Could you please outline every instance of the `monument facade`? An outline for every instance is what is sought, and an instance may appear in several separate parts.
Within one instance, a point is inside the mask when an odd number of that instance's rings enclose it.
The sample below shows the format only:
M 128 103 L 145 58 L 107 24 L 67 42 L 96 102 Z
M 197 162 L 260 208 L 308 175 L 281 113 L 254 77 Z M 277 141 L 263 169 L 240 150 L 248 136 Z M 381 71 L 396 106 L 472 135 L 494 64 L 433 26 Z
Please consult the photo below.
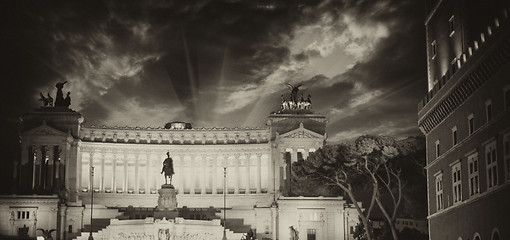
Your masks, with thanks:
M 58 83 L 57 100 L 54 108 L 46 97 L 42 107 L 23 116 L 21 159 L 16 161 L 14 173 L 18 195 L 10 197 L 9 204 L 1 205 L 0 218 L 10 219 L 10 211 L 17 211 L 16 199 L 34 193 L 56 199 L 54 207 L 55 223 L 47 228 L 57 229 L 55 239 L 71 239 L 78 236 L 90 222 L 90 212 L 92 192 L 94 199 L 93 219 L 122 219 L 120 210 L 129 207 L 155 213 L 150 217 L 175 221 L 180 218 L 177 210 L 184 207 L 198 209 L 215 209 L 217 213 L 213 218 L 224 218 L 223 211 L 227 211 L 227 221 L 221 219 L 222 223 L 227 225 L 237 219 L 254 232 L 257 239 L 285 239 L 289 234 L 288 226 L 294 226 L 299 232 L 300 239 L 306 239 L 308 232 L 313 232 L 316 239 L 349 239 L 353 238 L 346 229 L 356 224 L 357 218 L 351 213 L 351 219 L 345 215 L 350 209 L 342 198 L 304 197 L 289 198 L 289 191 L 292 162 L 306 159 L 309 154 L 324 145 L 327 137 L 325 116 L 313 112 L 310 97 L 306 100 L 297 98 L 300 85 L 292 86 L 289 100 L 282 99 L 280 110 L 269 115 L 266 126 L 249 128 L 194 128 L 189 124 L 181 122 L 168 123 L 163 127 L 129 127 L 85 126 L 81 114 L 69 109 L 70 97 L 64 98 L 62 93 L 63 83 Z M 11 221 L 0 221 L 0 235 L 17 235 L 21 220 L 15 219 Z M 41 235 L 32 230 L 40 225 L 32 224 L 29 230 L 31 236 Z M 189 218 L 198 219 L 211 218 L 198 213 Z M 302 218 L 291 217 L 298 212 Z M 224 208 L 224 195 L 227 200 Z M 94 175 L 90 173 L 94 166 Z M 224 178 L 224 168 L 227 173 Z

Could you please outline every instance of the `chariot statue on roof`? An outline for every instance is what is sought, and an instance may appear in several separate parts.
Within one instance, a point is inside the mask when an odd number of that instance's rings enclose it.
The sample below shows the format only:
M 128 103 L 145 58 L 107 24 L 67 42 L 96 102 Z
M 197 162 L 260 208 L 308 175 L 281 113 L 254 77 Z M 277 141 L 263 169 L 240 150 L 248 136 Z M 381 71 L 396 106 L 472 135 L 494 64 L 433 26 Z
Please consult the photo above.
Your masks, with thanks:
M 280 113 L 281 113 L 287 110 L 311 110 L 311 95 L 308 95 L 307 99 L 305 99 L 303 94 L 302 92 L 300 96 L 298 99 L 299 87 L 303 86 L 300 84 L 294 85 L 290 83 L 285 83 L 286 85 L 290 90 L 290 99 L 286 100 L 282 94 L 281 97 L 281 106 L 279 112 Z

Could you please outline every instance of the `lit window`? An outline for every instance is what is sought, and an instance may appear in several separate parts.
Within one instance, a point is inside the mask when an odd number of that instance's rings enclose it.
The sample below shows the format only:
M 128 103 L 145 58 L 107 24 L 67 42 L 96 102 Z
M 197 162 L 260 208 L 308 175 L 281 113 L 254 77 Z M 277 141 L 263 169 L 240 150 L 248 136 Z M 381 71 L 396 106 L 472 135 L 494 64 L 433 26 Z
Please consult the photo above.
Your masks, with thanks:
M 437 159 L 440 155 L 440 142 L 438 139 L 435 143 L 435 155 Z
M 437 50 L 437 45 L 435 39 L 431 44 L 431 57 L 433 60 L 436 56 Z
M 503 139 L 504 143 L 504 155 L 505 169 L 506 179 L 509 180 L 510 180 L 510 133 L 508 134 L 506 134 Z
M 474 115 L 472 114 L 471 113 L 468 117 L 468 125 L 469 135 L 471 135 L 474 131 Z
M 449 35 L 452 36 L 454 34 L 455 30 L 455 20 L 454 15 L 452 15 L 449 20 Z
M 497 164 L 496 145 L 496 141 L 494 141 L 486 145 L 485 150 L 486 155 L 487 171 L 487 179 L 488 187 L 489 189 L 497 185 L 498 180 L 497 171 Z
M 491 100 L 487 100 L 485 104 L 486 106 L 486 118 L 487 122 L 491 121 L 492 119 L 492 105 Z
M 477 152 L 468 156 L 468 162 L 469 182 L 469 188 L 470 196 L 474 195 L 478 193 L 479 193 L 479 182 L 478 161 L 478 154 Z
M 461 164 L 459 160 L 457 163 L 455 163 L 452 167 L 452 176 L 453 196 L 453 202 L 456 203 L 462 201 L 462 190 L 461 171 Z
M 437 174 L 436 174 L 435 178 L 436 194 L 436 204 L 437 210 L 440 210 L 444 208 L 443 201 L 443 181 L 442 174 L 441 172 Z
M 458 143 L 457 130 L 457 126 L 454 126 L 452 129 L 452 138 L 453 146 L 454 146 Z

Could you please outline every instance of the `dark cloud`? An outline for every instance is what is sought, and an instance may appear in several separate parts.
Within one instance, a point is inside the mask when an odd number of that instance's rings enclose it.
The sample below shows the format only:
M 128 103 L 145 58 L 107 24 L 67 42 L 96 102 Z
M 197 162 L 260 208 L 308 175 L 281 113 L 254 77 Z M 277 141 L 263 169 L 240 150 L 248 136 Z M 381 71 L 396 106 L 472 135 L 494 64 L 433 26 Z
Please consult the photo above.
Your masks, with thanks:
M 159 122 L 182 116 L 186 120 L 204 123 L 236 87 L 272 92 L 263 98 L 234 108 L 225 124 L 239 125 L 247 122 L 231 116 L 246 116 L 245 112 L 258 104 L 257 111 L 268 110 L 268 106 L 277 105 L 279 95 L 286 90 L 283 84 L 281 90 L 259 88 L 271 77 L 284 81 L 305 81 L 304 90 L 312 95 L 315 109 L 333 119 L 332 126 L 337 126 L 331 109 L 341 110 L 352 106 L 352 101 L 363 92 L 381 91 L 384 102 L 397 104 L 401 101 L 415 102 L 425 92 L 414 92 L 408 96 L 391 93 L 406 87 L 413 91 L 420 91 L 420 87 L 409 88 L 410 81 L 425 81 L 425 69 L 423 45 L 423 5 L 414 1 L 345 1 L 130 1 L 95 1 L 79 2 L 55 1 L 50 3 L 30 2 L 11 3 L 3 8 L 5 22 L 11 22 L 4 46 L 9 45 L 6 56 L 10 66 L 4 78 L 12 82 L 12 90 L 5 94 L 2 103 L 12 121 L 22 111 L 27 111 L 37 106 L 36 98 L 39 91 L 54 91 L 53 86 L 57 81 L 68 80 L 73 98 L 73 108 L 80 110 L 90 122 L 115 125 L 110 120 L 116 115 L 110 112 L 108 105 L 124 108 L 132 107 L 131 103 L 143 110 L 164 104 L 179 110 L 178 114 Z M 290 45 L 296 37 L 296 28 L 315 24 L 324 21 L 325 12 L 336 23 L 331 30 L 340 32 L 349 27 L 340 20 L 348 14 L 362 27 L 381 23 L 390 27 L 388 36 L 375 43 L 373 51 L 341 75 L 329 77 L 319 72 L 311 79 L 302 79 L 299 67 L 286 75 L 274 75 L 281 67 L 304 64 L 321 57 L 321 51 L 310 49 L 292 53 Z M 365 119 L 368 113 L 364 109 L 357 119 Z M 264 122 L 262 113 L 253 122 Z M 330 126 L 331 132 L 339 132 L 340 128 Z M 416 109 L 405 107 L 412 115 Z M 269 99 L 275 99 L 276 104 L 270 104 Z M 249 95 L 256 99 L 259 93 Z
M 2 149 L 6 160 L 19 156 L 17 132 L 18 116 L 39 106 L 38 91 L 55 93 L 55 82 L 67 80 L 66 91 L 71 91 L 73 109 L 80 111 L 85 117 L 88 124 L 160 126 L 169 121 L 180 120 L 191 122 L 196 126 L 263 126 L 269 113 L 278 109 L 281 94 L 289 95 L 284 82 L 303 83 L 303 93 L 312 95 L 314 111 L 325 114 L 330 121 L 328 131 L 331 141 L 340 141 L 363 134 L 388 134 L 398 138 L 418 133 L 416 126 L 416 104 L 426 91 L 426 72 L 423 23 L 425 8 L 423 1 L 384 0 L 380 1 L 360 0 L 327 1 L 319 0 L 277 1 L 262 0 L 248 1 L 227 0 L 175 1 L 69 1 L 59 0 L 50 2 L 34 1 L 3 1 L 0 5 L 0 16 L 4 31 L 0 40 L 4 90 L 0 96 L 2 112 L 0 125 L 4 134 Z

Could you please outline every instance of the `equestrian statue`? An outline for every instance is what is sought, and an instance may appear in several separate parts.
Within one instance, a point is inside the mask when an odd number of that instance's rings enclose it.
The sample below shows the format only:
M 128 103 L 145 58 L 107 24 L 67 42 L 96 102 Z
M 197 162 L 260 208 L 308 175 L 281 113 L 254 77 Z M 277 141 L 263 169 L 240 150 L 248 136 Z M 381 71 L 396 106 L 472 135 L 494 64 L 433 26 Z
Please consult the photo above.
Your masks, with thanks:
M 173 161 L 171 157 L 170 156 L 169 152 L 167 152 L 167 158 L 164 160 L 162 169 L 161 174 L 165 173 L 164 174 L 165 178 L 165 184 L 169 184 L 171 185 L 172 179 L 173 173 L 174 175 Z M 168 177 L 169 179 L 169 183 L 167 181 Z

